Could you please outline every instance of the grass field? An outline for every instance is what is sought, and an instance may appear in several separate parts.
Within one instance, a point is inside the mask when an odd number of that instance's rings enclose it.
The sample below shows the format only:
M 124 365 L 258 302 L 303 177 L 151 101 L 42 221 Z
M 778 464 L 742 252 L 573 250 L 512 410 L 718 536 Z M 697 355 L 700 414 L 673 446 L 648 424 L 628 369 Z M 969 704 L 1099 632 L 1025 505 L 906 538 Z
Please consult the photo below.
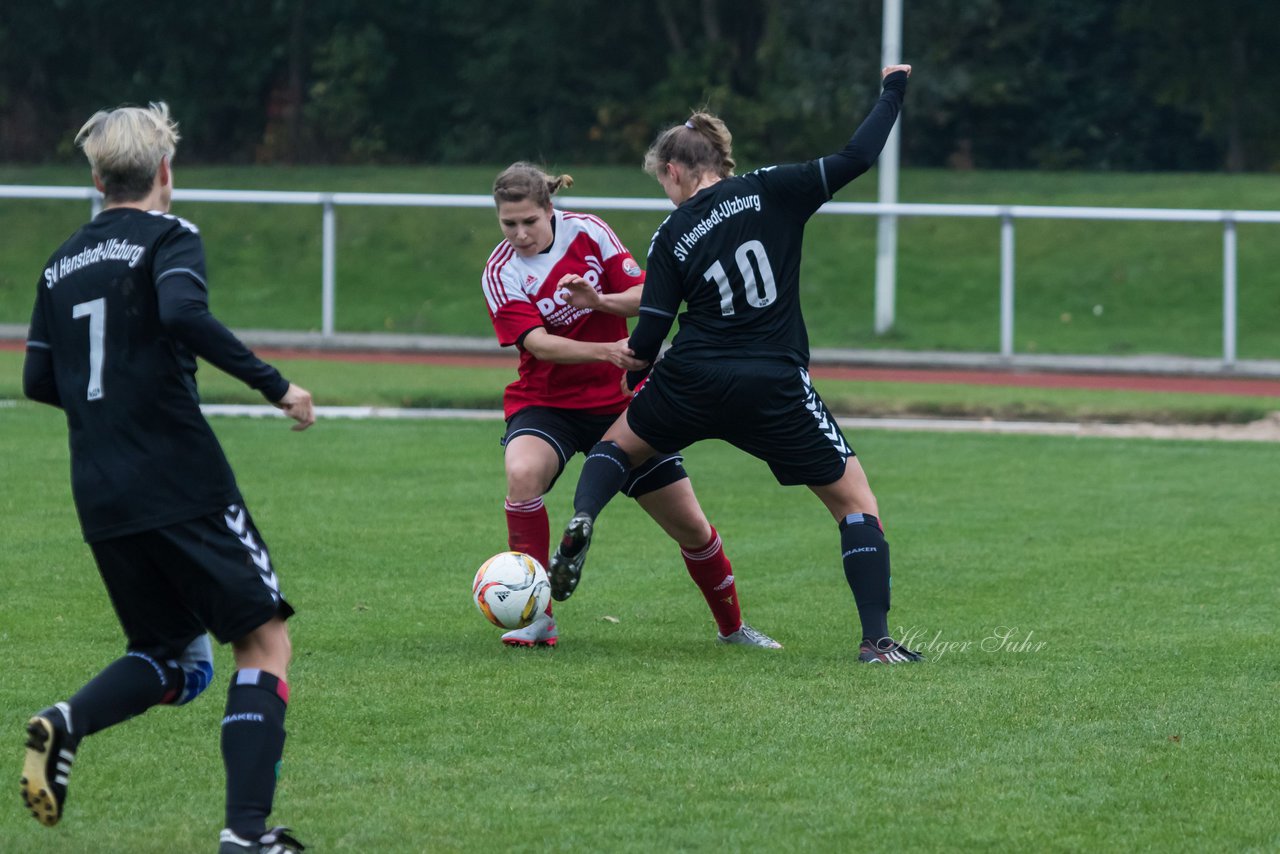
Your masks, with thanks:
M 281 421 L 214 420 L 299 616 L 291 623 L 296 647 L 289 740 L 275 813 L 317 851 L 430 851 L 1275 850 L 1277 675 L 1270 638 L 1278 605 L 1273 498 L 1280 462 L 1270 445 L 866 433 L 850 436 L 874 479 L 895 553 L 895 607 L 890 619 L 932 655 L 921 667 L 877 669 L 854 665 L 853 607 L 839 567 L 835 528 L 809 494 L 775 486 L 764 467 L 715 442 L 688 453 L 693 481 L 733 560 L 747 618 L 786 644 L 780 653 L 717 647 L 712 623 L 672 548 L 632 505 L 619 501 L 604 515 L 581 588 L 559 612 L 563 643 L 557 651 L 508 651 L 467 600 L 473 568 L 504 544 L 498 422 L 329 422 L 295 435 Z M 9 487 L 0 496 L 6 527 L 0 633 L 5 663 L 0 695 L 16 784 L 23 716 L 69 693 L 120 651 L 121 638 L 75 522 L 67 485 L 65 427 L 59 412 L 23 403 L 0 409 L 0 448 Z M 185 710 L 162 709 L 86 741 L 77 757 L 65 822 L 49 831 L 23 814 L 16 792 L 0 816 L 0 852 L 209 851 L 222 818 L 217 729 L 229 659 L 219 650 L 217 688 Z M 576 463 L 547 502 L 554 521 L 566 518 Z
M 1221 355 L 1221 227 L 1211 224 L 1024 221 L 1017 228 L 1016 352 L 1055 353 Z M 876 337 L 872 330 L 876 222 L 868 217 L 817 216 L 808 227 L 804 271 L 806 317 L 814 346 L 997 351 L 998 347 L 999 227 L 993 220 L 902 219 L 899 238 L 898 326 L 890 336 Z M 340 208 L 337 226 L 337 321 L 339 330 L 491 335 L 479 287 L 480 270 L 501 235 L 490 210 Z M 215 310 L 233 327 L 315 329 L 320 325 L 320 211 L 309 207 L 212 204 L 182 204 L 177 212 L 198 223 L 205 238 Z M 901 199 L 913 202 L 1044 204 L 1272 210 L 1280 206 L 1280 175 L 963 172 L 907 169 L 902 176 Z M 188 168 L 178 163 L 178 187 L 349 191 L 485 193 L 499 165 L 455 168 Z M 0 322 L 21 323 L 28 319 L 33 285 L 49 253 L 88 216 L 85 202 L 0 201 Z M 1280 246 L 1274 224 L 1239 225 L 1239 357 L 1280 359 L 1280 309 L 1272 271 L 1280 267 Z M 636 168 L 573 168 L 579 184 L 562 199 L 572 209 L 574 194 L 660 198 L 657 186 Z M 0 183 L 84 185 L 88 179 L 82 167 L 0 167 Z M 661 214 L 616 212 L 607 216 L 627 246 L 642 256 Z M 872 200 L 877 189 L 870 174 L 840 193 L 839 200 Z

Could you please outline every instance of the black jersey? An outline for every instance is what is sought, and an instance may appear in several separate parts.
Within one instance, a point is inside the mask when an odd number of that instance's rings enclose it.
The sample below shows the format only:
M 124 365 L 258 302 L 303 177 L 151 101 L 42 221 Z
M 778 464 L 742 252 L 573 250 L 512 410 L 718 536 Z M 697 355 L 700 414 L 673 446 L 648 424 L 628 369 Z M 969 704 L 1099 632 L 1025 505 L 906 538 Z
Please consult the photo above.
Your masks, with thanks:
M 785 358 L 801 366 L 808 364 L 809 346 L 799 300 L 799 275 L 804 224 L 829 197 L 820 159 L 806 163 L 764 168 L 742 176 L 724 179 L 696 193 L 665 220 L 654 236 L 648 255 L 647 276 L 640 313 L 673 319 L 682 301 L 688 303 L 672 346 L 684 354 L 747 358 Z
M 204 290 L 206 262 L 197 228 L 176 216 L 124 207 L 107 209 L 75 233 L 51 256 L 38 284 L 28 341 L 28 361 L 44 367 L 49 393 L 39 398 L 64 408 L 69 428 L 72 490 L 86 541 L 92 542 L 159 527 L 205 515 L 241 501 L 235 479 L 216 438 L 199 409 L 195 382 L 196 360 L 188 348 L 166 331 L 161 319 L 157 293 L 169 283 Z M 259 361 L 274 389 L 279 392 L 280 374 Z
M 745 358 L 789 361 L 803 368 L 809 363 L 808 341 L 799 301 L 799 276 L 803 229 L 811 215 L 838 190 L 871 168 L 882 149 L 902 107 L 908 74 L 900 69 L 885 76 L 881 96 L 841 151 L 806 163 L 764 168 L 743 176 L 722 179 L 692 195 L 661 224 L 651 243 L 640 316 L 629 342 L 637 360 L 653 362 L 683 300 L 687 305 L 671 352 L 701 359 Z M 627 381 L 633 389 L 647 372 L 648 368 L 628 372 Z

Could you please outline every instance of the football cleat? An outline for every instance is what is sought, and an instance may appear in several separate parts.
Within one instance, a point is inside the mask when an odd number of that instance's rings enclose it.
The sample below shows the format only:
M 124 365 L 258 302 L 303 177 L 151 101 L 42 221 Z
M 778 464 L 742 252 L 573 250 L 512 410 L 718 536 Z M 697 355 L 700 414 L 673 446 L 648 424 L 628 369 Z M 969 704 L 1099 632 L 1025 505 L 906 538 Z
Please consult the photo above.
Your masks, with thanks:
M 26 755 L 21 785 L 22 797 L 25 805 L 39 822 L 50 828 L 58 823 L 62 815 L 66 799 L 68 776 L 75 756 L 65 724 L 67 711 L 63 713 L 64 703 L 33 716 L 27 723 Z
M 769 649 L 781 649 L 782 645 L 770 637 L 748 625 L 743 623 L 739 629 L 727 635 L 721 635 L 717 632 L 717 641 L 722 644 L 743 645 Z
M 925 660 L 920 653 L 908 649 L 890 638 L 887 637 L 875 642 L 864 639 L 860 646 L 858 660 L 862 663 L 872 663 L 895 664 L 919 662 Z
M 556 623 L 554 617 L 544 612 L 537 617 L 529 626 L 504 633 L 501 637 L 502 643 L 510 646 L 531 647 L 540 645 L 555 646 L 558 641 L 558 635 Z
M 274 827 L 264 833 L 256 840 L 242 838 L 230 829 L 221 830 L 219 854 L 244 854 L 248 852 L 255 854 L 288 854 L 305 851 L 305 846 L 292 836 L 287 827 Z
M 561 542 L 551 557 L 549 572 L 552 598 L 558 601 L 565 601 L 571 596 L 579 582 L 587 551 L 590 545 L 593 527 L 593 518 L 585 513 L 576 513 L 566 527 Z

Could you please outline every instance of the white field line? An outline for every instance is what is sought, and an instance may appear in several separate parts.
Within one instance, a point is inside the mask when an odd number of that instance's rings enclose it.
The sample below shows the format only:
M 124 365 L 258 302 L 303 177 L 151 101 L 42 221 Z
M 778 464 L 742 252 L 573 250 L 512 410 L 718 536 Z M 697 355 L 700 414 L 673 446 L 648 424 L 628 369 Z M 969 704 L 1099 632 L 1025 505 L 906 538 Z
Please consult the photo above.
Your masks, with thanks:
M 411 408 L 357 406 L 319 406 L 314 409 L 318 419 L 389 420 L 427 420 L 450 419 L 473 420 L 503 420 L 503 413 L 499 410 Z M 215 404 L 201 404 L 201 410 L 206 416 L 285 417 L 282 411 L 269 405 Z
M 957 432 L 1014 435 L 1039 435 L 1085 437 L 1279 442 L 1280 438 L 1280 419 L 1274 415 L 1261 421 L 1239 425 L 1172 425 L 1145 423 L 1118 423 L 1004 421 L 983 419 L 872 418 L 845 417 L 837 419 L 842 428 L 849 430 L 866 429 L 931 432 Z M 321 406 L 316 409 L 318 419 L 462 420 L 503 420 L 500 410 Z M 212 416 L 285 417 L 277 408 L 265 405 L 205 404 L 201 411 Z

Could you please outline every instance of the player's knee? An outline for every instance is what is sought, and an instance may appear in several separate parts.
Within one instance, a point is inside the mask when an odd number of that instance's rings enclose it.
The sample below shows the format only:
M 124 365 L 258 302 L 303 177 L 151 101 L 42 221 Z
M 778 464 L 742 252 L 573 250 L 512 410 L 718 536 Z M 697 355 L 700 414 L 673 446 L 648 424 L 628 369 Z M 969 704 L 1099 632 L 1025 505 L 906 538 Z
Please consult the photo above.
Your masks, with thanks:
M 202 634 L 180 650 L 160 647 L 140 649 L 130 648 L 129 655 L 145 661 L 155 669 L 164 689 L 163 704 L 182 705 L 191 701 L 207 688 L 213 678 L 213 663 L 212 644 L 207 634 Z
M 292 642 L 286 628 L 281 624 L 279 643 L 279 657 L 282 669 L 286 668 L 291 663 L 292 657 Z
M 174 701 L 173 705 L 183 705 L 194 699 L 208 687 L 212 680 L 214 672 L 214 666 L 212 644 L 208 633 L 199 636 L 188 645 L 175 661 L 183 676 L 183 687 Z
M 515 501 L 526 501 L 542 496 L 547 490 L 549 483 L 545 466 L 539 461 L 518 459 L 507 461 L 506 470 L 508 489 L 508 499 Z
M 674 529 L 670 532 L 673 539 L 683 548 L 687 550 L 696 550 L 706 546 L 712 537 L 712 529 L 709 522 L 705 517 L 699 517 L 679 520 L 679 527 Z
M 277 617 L 255 629 L 233 644 L 237 669 L 259 669 L 271 673 L 279 678 L 285 678 L 288 665 L 292 656 L 292 646 L 284 620 Z

